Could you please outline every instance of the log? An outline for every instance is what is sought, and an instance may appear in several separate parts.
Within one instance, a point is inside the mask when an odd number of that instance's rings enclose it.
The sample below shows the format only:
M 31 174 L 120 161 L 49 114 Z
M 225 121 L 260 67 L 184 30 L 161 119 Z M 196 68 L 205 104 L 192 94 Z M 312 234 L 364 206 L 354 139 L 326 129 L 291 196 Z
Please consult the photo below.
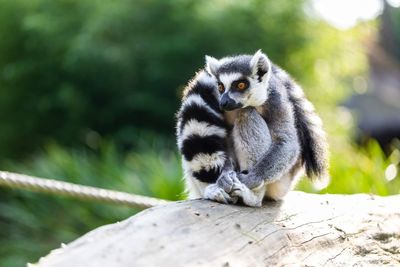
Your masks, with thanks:
M 89 267 L 105 266 L 114 267 L 143 266 L 215 266 L 222 267 L 241 266 L 396 266 L 400 266 L 400 196 L 381 197 L 363 194 L 353 195 L 318 195 L 292 191 L 283 202 L 268 202 L 261 208 L 254 208 L 232 205 L 225 205 L 203 200 L 182 201 L 152 208 L 139 213 L 124 221 L 101 227 L 54 251 L 45 257 L 40 259 L 36 266 L 43 267 L 55 266 L 60 267 Z

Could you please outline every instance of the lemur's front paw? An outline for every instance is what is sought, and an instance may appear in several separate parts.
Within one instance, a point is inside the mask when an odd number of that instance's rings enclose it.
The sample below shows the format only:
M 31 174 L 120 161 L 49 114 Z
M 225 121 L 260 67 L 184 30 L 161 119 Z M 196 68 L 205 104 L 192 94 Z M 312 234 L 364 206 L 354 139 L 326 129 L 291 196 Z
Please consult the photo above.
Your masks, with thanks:
M 230 196 L 235 197 L 243 197 L 244 192 L 251 190 L 243 183 L 238 179 L 238 176 L 234 176 L 236 177 L 233 177 L 233 182 L 232 189 L 230 193 Z
M 216 184 L 211 184 L 206 187 L 204 193 L 204 198 L 207 199 L 215 201 L 221 203 L 227 204 L 232 203 L 236 203 L 237 199 L 238 198 L 232 198 L 229 194 L 225 192 L 223 188 L 220 187 Z
M 217 181 L 217 185 L 221 188 L 227 193 L 230 193 L 232 190 L 234 183 L 234 179 L 236 179 L 236 172 L 232 170 L 230 171 L 226 171 L 222 172 L 220 176 Z
M 232 190 L 230 194 L 230 196 L 234 197 L 238 197 L 243 198 L 244 195 L 246 191 L 247 191 L 251 190 L 247 188 L 246 185 L 239 181 L 236 176 L 236 178 L 233 185 Z
M 239 181 L 245 185 L 247 187 L 252 190 L 256 190 L 264 185 L 265 183 L 263 179 L 261 179 L 255 175 L 246 171 L 247 172 L 244 172 L 238 173 L 237 177 Z
M 232 191 L 230 194 L 231 197 L 237 197 L 242 199 L 244 204 L 248 206 L 255 207 L 261 207 L 264 196 L 265 190 L 262 190 L 261 186 L 259 189 L 254 191 L 250 189 L 244 184 L 236 177 L 234 181 L 234 185 L 233 186 Z

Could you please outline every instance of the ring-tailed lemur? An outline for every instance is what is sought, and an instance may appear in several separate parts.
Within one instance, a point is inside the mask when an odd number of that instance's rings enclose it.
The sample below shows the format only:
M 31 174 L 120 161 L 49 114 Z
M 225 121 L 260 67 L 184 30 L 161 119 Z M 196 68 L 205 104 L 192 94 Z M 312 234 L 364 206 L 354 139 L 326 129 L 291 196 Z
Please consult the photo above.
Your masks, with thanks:
M 239 196 L 247 206 L 260 206 L 264 197 L 277 200 L 283 198 L 293 186 L 304 168 L 309 178 L 328 179 L 327 145 L 321 121 L 315 112 L 313 106 L 306 98 L 301 88 L 282 69 L 271 63 L 267 56 L 258 50 L 254 55 L 243 55 L 218 59 L 206 55 L 206 68 L 198 73 L 185 89 L 181 107 L 177 115 L 177 132 L 178 146 L 183 156 L 182 161 L 185 179 L 190 198 L 202 197 L 225 203 L 235 203 Z

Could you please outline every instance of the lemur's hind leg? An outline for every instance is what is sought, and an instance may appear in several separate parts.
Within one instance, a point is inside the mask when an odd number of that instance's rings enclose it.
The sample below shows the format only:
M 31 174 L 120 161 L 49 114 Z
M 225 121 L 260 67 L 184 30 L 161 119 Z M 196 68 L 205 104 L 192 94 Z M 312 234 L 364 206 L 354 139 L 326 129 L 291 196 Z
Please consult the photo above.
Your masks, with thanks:
M 268 150 L 271 144 L 271 138 L 269 129 L 265 121 L 257 111 L 255 108 L 250 107 L 248 108 L 241 109 L 235 122 L 232 132 L 232 136 L 235 154 L 237 159 L 238 167 L 239 168 L 238 172 L 245 172 L 254 166 L 257 162 Z M 252 189 L 249 188 L 238 180 L 235 175 L 233 183 L 232 191 L 230 195 L 242 198 L 244 204 L 251 206 L 261 206 L 265 193 L 266 187 L 263 183 Z
M 294 186 L 297 182 L 300 177 L 303 173 L 304 172 L 301 161 L 299 160 L 291 169 L 288 173 L 282 176 L 278 181 L 268 184 L 266 187 L 265 197 L 274 200 L 281 200 L 289 191 L 293 189 Z

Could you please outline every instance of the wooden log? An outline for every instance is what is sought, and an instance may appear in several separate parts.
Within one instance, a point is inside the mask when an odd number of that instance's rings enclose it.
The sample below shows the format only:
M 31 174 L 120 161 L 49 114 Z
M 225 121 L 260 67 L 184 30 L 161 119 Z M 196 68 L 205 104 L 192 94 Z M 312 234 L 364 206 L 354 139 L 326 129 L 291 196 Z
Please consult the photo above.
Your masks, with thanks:
M 53 251 L 36 264 L 41 267 L 78 267 L 105 266 L 114 267 L 143 266 L 169 266 L 173 267 L 186 266 L 309 266 L 400 266 L 400 196 L 382 197 L 362 194 L 356 195 L 318 195 L 292 191 L 283 202 L 268 202 L 261 208 L 254 208 L 220 204 L 204 200 L 181 201 L 146 210 L 124 221 L 101 227 L 89 233 L 67 245 Z

